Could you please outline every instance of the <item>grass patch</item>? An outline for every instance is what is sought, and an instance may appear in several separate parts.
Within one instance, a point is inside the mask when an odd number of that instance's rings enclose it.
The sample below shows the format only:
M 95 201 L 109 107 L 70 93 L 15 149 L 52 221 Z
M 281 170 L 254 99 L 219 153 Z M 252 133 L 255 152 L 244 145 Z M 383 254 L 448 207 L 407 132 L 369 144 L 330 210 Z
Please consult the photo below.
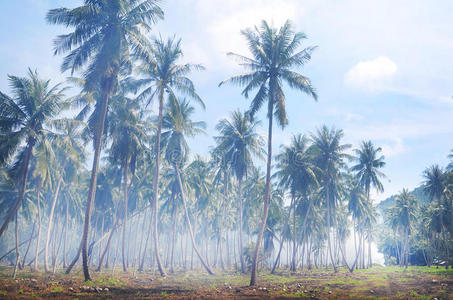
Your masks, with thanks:
M 54 287 L 51 291 L 51 292 L 55 293 L 59 293 L 63 292 L 63 288 L 59 286 Z
M 311 296 L 306 293 L 301 291 L 300 292 L 292 293 L 282 293 L 281 295 L 282 297 L 293 298 L 298 298 L 307 297 L 307 298 Z

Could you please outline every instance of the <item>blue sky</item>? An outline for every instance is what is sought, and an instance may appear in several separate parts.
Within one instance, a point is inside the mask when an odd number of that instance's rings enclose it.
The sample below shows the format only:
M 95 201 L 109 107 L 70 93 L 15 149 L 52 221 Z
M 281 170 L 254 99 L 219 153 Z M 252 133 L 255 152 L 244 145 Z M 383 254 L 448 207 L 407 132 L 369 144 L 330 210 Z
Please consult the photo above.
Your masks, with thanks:
M 315 103 L 306 96 L 287 89 L 287 105 L 289 124 L 284 130 L 274 130 L 274 152 L 278 151 L 279 144 L 288 143 L 292 133 L 311 133 L 324 124 L 345 130 L 345 142 L 358 146 L 361 140 L 371 140 L 383 149 L 387 164 L 384 170 L 388 178 L 384 181 L 385 193 L 374 196 L 376 200 L 381 200 L 405 187 L 412 189 L 422 182 L 421 172 L 428 166 L 435 163 L 446 165 L 448 152 L 453 148 L 453 36 L 452 1 L 397 1 L 275 0 L 167 0 L 162 3 L 166 18 L 156 26 L 152 34 L 161 34 L 165 37 L 175 35 L 181 37 L 185 61 L 204 64 L 206 71 L 194 74 L 193 79 L 207 106 L 206 110 L 197 109 L 196 118 L 207 122 L 209 135 L 197 137 L 190 142 L 194 151 L 205 155 L 213 143 L 214 127 L 218 120 L 227 116 L 234 109 L 246 109 L 249 102 L 240 95 L 240 88 L 232 86 L 216 87 L 220 81 L 242 70 L 224 54 L 229 51 L 249 55 L 246 44 L 240 33 L 241 29 L 259 24 L 263 18 L 279 27 L 287 18 L 293 21 L 296 30 L 305 32 L 308 37 L 304 46 L 318 45 L 310 63 L 300 72 L 311 78 L 319 94 L 319 102 Z M 55 83 L 63 81 L 68 74 L 61 74 L 58 69 L 62 58 L 52 54 L 52 39 L 66 30 L 62 27 L 46 25 L 44 17 L 49 8 L 74 6 L 80 1 L 36 0 L 0 1 L 0 26 L 2 34 L 2 45 L 0 49 L 0 91 L 9 92 L 6 74 L 24 75 L 27 67 L 36 68 L 41 75 Z M 262 112 L 263 125 L 260 130 L 264 136 L 266 121 Z

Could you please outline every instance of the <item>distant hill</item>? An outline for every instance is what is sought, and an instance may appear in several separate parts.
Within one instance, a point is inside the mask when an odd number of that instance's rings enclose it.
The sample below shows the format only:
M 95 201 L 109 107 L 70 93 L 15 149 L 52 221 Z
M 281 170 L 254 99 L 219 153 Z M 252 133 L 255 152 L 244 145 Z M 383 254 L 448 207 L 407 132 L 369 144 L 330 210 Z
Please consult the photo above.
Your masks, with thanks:
M 421 204 L 423 204 L 429 202 L 429 198 L 428 197 L 423 191 L 423 186 L 419 186 L 412 191 L 410 193 L 414 195 Z M 392 196 L 382 201 L 378 204 L 378 209 L 383 210 L 390 208 L 394 204 L 396 195 L 392 195 Z

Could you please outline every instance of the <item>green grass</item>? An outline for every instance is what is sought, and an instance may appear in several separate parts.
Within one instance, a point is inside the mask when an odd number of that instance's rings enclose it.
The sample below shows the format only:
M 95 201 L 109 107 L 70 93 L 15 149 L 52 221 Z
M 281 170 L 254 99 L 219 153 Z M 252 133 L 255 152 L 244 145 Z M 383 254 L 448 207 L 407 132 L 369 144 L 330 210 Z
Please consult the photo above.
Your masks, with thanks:
M 301 291 L 302 292 L 290 293 L 282 293 L 281 296 L 284 297 L 291 298 L 295 298 L 310 297 L 310 295 L 306 293 Z
M 63 288 L 59 286 L 54 287 L 51 291 L 51 292 L 56 293 L 61 293 L 63 290 Z

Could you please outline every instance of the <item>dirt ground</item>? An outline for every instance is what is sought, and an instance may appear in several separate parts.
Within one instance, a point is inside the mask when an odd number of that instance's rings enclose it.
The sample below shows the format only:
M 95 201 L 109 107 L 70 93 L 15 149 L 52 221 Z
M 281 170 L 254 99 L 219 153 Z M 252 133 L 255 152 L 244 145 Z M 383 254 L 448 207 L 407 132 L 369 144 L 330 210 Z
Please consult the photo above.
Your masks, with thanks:
M 445 270 L 444 268 L 410 267 L 406 270 L 398 267 L 376 267 L 365 270 L 360 270 L 351 274 L 344 269 L 337 273 L 324 269 L 293 273 L 283 272 L 273 275 L 263 271 L 259 277 L 258 286 L 248 287 L 249 276 L 232 273 L 225 273 L 212 276 L 197 272 L 178 272 L 162 278 L 156 274 L 149 273 L 125 274 L 118 270 L 113 274 L 110 270 L 99 273 L 92 272 L 93 282 L 84 282 L 81 270 L 77 270 L 69 275 L 58 273 L 54 275 L 47 275 L 43 273 L 33 273 L 24 270 L 19 272 L 16 280 L 11 279 L 12 268 L 3 266 L 0 270 L 0 299 L 41 299 L 45 298 L 70 299 L 217 299 L 356 299 L 453 299 L 453 270 Z

